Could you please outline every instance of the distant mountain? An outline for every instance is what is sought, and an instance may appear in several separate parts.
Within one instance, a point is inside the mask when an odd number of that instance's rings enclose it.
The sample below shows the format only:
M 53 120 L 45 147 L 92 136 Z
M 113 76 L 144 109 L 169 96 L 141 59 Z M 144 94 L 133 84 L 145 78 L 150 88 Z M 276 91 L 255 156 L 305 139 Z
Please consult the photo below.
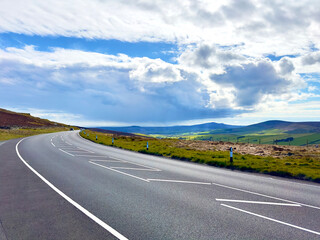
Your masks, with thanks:
M 123 132 L 132 133 L 149 134 L 170 135 L 178 135 L 186 133 L 190 133 L 203 132 L 221 129 L 230 129 L 242 127 L 240 126 L 228 125 L 220 123 L 210 122 L 212 123 L 208 123 L 188 126 L 181 126 L 159 127 L 142 127 L 138 126 L 120 127 L 98 127 L 101 129 Z
M 66 127 L 67 125 L 50 121 L 49 120 L 31 116 L 29 113 L 19 113 L 0 108 L 0 128 L 7 128 L 20 127 L 18 128 L 24 127 L 28 128 L 33 127 L 31 128 L 48 127 Z
M 278 130 L 284 133 L 292 134 L 311 133 L 320 133 L 320 122 L 290 122 L 275 120 L 271 120 L 273 121 L 268 121 L 243 127 L 238 128 L 234 129 L 226 129 L 214 131 L 213 133 L 226 134 L 249 134 L 258 133 L 263 131 Z

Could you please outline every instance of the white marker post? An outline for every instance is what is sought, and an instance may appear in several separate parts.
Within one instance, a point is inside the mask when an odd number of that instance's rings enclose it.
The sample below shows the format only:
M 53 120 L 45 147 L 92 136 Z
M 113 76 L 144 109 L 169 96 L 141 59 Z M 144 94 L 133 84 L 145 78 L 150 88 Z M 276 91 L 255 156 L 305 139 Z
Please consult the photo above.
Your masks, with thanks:
M 230 163 L 233 164 L 233 149 L 234 148 L 230 147 Z
M 96 142 L 98 138 L 96 134 Z
M 148 142 L 147 140 L 147 144 L 146 147 L 148 151 L 149 146 Z
M 114 138 L 112 138 L 112 146 L 114 143 Z

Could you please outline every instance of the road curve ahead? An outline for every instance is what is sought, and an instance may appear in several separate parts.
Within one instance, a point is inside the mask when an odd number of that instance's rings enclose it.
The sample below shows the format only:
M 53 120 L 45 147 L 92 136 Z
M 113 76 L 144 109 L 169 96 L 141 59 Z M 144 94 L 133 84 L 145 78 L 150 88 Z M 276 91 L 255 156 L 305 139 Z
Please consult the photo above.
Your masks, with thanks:
M 20 140 L 11 140 L 0 145 L 0 239 L 217 239 L 320 239 L 320 185 L 288 180 L 215 168 L 202 165 L 141 154 L 93 143 L 81 138 L 76 131 L 33 136 Z

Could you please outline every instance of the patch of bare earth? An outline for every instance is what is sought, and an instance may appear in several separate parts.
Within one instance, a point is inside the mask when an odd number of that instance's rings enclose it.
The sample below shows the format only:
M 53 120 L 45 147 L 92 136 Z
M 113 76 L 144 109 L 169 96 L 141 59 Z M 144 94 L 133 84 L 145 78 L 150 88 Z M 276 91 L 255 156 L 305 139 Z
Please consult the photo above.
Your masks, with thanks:
M 225 151 L 229 150 L 232 146 L 235 153 L 243 154 L 247 154 L 261 156 L 270 156 L 272 157 L 281 158 L 289 156 L 294 158 L 298 158 L 306 156 L 316 157 L 320 158 L 320 147 L 316 147 L 316 145 L 304 146 L 291 146 L 269 145 L 264 145 L 252 144 L 240 143 L 209 141 L 183 140 L 179 140 L 175 142 L 176 147 L 192 149 L 196 150 Z

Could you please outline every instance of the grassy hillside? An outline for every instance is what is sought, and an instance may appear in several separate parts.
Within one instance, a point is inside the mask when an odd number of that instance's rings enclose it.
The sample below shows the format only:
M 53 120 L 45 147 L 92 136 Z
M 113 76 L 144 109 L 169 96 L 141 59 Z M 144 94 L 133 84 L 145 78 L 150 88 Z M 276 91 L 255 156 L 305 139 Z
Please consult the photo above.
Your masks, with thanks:
M 61 131 L 66 131 L 70 129 L 70 126 L 63 124 L 50 121 L 46 119 L 42 119 L 40 118 L 34 117 L 27 113 L 19 113 L 2 109 L 0 107 L 0 141 L 8 140 L 10 139 L 30 136 L 39 134 L 56 132 Z
M 188 139 L 202 140 L 221 141 L 226 141 L 244 143 L 269 144 L 286 145 L 304 146 L 314 144 L 320 144 L 320 122 L 306 122 L 296 123 L 280 121 L 270 121 L 261 123 L 235 129 L 225 129 L 212 131 L 204 133 L 199 133 L 196 135 L 190 135 L 185 137 Z
M 0 108 L 0 128 L 10 128 L 21 127 L 29 128 L 50 127 L 66 127 L 67 125 L 50 121 L 49 120 L 31 116 L 29 113 L 19 113 L 3 109 Z
M 266 156 L 262 156 L 251 154 L 247 154 L 239 147 L 246 147 L 250 150 L 255 146 L 242 144 L 234 148 L 234 163 L 231 165 L 229 161 L 229 152 L 226 150 L 233 144 L 229 143 L 217 143 L 205 141 L 193 141 L 174 139 L 153 139 L 141 137 L 115 136 L 111 134 L 90 131 L 88 130 L 80 133 L 82 137 L 97 143 L 149 154 L 163 156 L 186 161 L 190 161 L 219 167 L 223 167 L 247 171 L 263 173 L 279 176 L 302 179 L 311 181 L 320 182 L 320 150 L 314 148 L 310 149 L 298 147 L 293 147 L 286 149 L 265 145 L 269 147 L 264 151 L 268 153 L 271 148 L 273 152 Z M 149 150 L 146 149 L 147 141 L 149 144 Z M 264 152 L 260 149 L 256 149 L 256 152 Z M 114 144 L 112 144 L 112 138 L 114 138 Z

